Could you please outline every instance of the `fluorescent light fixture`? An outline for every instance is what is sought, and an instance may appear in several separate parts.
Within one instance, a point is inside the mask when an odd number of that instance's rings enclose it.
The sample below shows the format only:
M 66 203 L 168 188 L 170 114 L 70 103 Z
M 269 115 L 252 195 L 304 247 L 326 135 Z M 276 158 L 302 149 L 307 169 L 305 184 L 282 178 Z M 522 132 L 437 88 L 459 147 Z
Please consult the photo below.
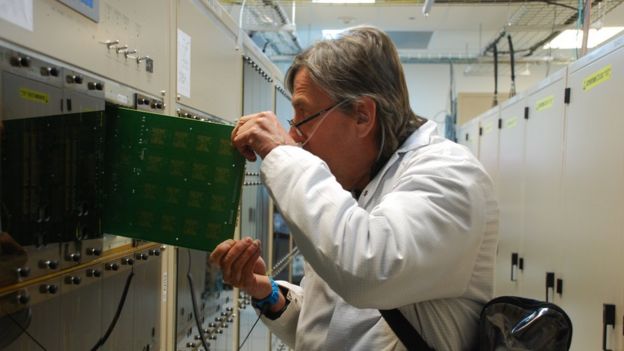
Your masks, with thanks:
M 582 45 L 583 32 L 580 30 L 570 29 L 562 32 L 551 41 L 544 46 L 544 49 L 571 49 L 580 48 Z M 624 30 L 624 27 L 604 27 L 598 30 L 593 28 L 589 30 L 588 44 L 587 45 L 589 49 L 599 45 Z
M 340 33 L 344 31 L 344 29 L 324 29 L 326 30 L 322 30 L 322 38 L 325 39 L 336 39 Z
M 429 16 L 434 0 L 425 0 L 422 10 L 423 15 L 428 16 Z
M 352 4 L 365 3 L 363 4 L 370 3 L 375 3 L 375 0 L 312 0 L 313 3 L 321 3 L 340 4 Z

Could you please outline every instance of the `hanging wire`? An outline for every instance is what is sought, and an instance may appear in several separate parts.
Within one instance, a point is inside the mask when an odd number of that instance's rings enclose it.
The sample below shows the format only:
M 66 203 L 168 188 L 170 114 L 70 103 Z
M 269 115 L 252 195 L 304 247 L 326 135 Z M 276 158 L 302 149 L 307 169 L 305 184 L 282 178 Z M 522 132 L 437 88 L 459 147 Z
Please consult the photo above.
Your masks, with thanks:
M 191 251 L 190 249 L 187 249 L 188 255 L 188 263 L 187 276 L 190 292 L 193 310 L 194 317 L 197 329 L 199 334 L 200 340 L 204 348 L 204 351 L 209 351 L 209 346 L 205 338 L 204 332 L 202 328 L 202 324 L 200 320 L 198 307 L 197 302 L 191 271 L 192 262 Z
M 38 346 L 43 350 L 46 351 L 48 350 L 33 336 L 16 320 L 15 320 L 11 314 L 12 313 L 7 313 L 6 316 L 16 325 Z M 28 313 L 32 313 L 29 310 Z
M 278 261 L 268 273 L 268 275 L 276 276 L 285 268 L 286 268 L 291 261 L 293 257 L 299 253 L 299 249 L 295 246 L 288 254 Z M 258 316 L 258 317 L 252 326 L 241 344 L 239 345 L 238 350 L 240 350 L 243 346 L 253 331 L 258 322 L 263 314 L 267 313 L 270 306 L 265 305 Z

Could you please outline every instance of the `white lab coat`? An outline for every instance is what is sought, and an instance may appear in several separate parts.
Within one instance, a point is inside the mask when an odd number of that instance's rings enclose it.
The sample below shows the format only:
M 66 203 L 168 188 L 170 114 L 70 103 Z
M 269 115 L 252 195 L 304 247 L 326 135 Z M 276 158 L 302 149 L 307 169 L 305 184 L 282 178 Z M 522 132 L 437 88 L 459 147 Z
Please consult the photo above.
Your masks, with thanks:
M 300 148 L 289 146 L 280 146 L 271 151 L 264 160 L 261 169 L 263 180 L 287 222 L 297 244 L 306 261 L 305 276 L 300 287 L 284 282 L 278 283 L 288 289 L 289 306 L 279 318 L 272 320 L 262 317 L 265 324 L 280 338 L 296 350 L 404 350 L 402 346 L 377 309 L 399 308 L 428 343 L 437 350 L 466 350 L 475 343 L 478 315 L 482 306 L 493 295 L 493 276 L 498 224 L 498 212 L 491 179 L 468 149 L 436 135 L 436 123 L 429 121 L 410 136 L 363 191 L 358 201 L 340 186 L 322 160 Z

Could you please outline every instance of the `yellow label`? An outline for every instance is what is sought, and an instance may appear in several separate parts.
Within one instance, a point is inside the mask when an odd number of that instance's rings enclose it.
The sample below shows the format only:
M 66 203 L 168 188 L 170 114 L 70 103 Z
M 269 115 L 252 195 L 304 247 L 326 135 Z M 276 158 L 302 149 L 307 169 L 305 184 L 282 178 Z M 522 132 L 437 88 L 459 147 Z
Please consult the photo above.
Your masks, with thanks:
M 48 104 L 49 100 L 49 95 L 44 93 L 32 90 L 25 88 L 21 88 L 19 89 L 20 97 L 22 98 L 26 100 L 27 100 L 40 103 Z
M 609 65 L 585 78 L 583 81 L 583 90 L 588 91 L 597 86 L 611 79 L 612 70 L 612 66 L 610 63 Z
M 505 122 L 505 128 L 514 128 L 518 123 L 518 118 L 516 117 L 509 117 Z
M 535 108 L 537 112 L 545 110 L 551 108 L 553 105 L 554 99 L 554 95 L 553 97 L 552 95 L 537 101 Z
M 489 122 L 485 124 L 483 128 L 484 134 L 486 134 L 490 133 L 493 129 L 493 127 L 492 122 Z

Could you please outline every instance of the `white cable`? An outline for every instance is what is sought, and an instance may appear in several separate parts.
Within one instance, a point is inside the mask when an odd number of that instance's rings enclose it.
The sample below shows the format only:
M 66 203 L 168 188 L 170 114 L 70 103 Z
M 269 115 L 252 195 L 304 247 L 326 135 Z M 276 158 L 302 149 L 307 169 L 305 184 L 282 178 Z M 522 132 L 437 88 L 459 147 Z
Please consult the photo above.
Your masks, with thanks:
M 335 109 L 346 102 L 348 100 L 344 100 L 339 103 L 326 112 L 319 122 L 317 123 L 309 137 L 302 143 L 298 145 L 303 148 L 312 138 L 323 122 L 334 110 Z
M 238 51 L 242 48 L 244 32 L 243 27 L 243 15 L 246 2 L 246 0 L 243 0 L 243 1 L 239 15 L 239 30 L 237 38 L 236 50 Z

